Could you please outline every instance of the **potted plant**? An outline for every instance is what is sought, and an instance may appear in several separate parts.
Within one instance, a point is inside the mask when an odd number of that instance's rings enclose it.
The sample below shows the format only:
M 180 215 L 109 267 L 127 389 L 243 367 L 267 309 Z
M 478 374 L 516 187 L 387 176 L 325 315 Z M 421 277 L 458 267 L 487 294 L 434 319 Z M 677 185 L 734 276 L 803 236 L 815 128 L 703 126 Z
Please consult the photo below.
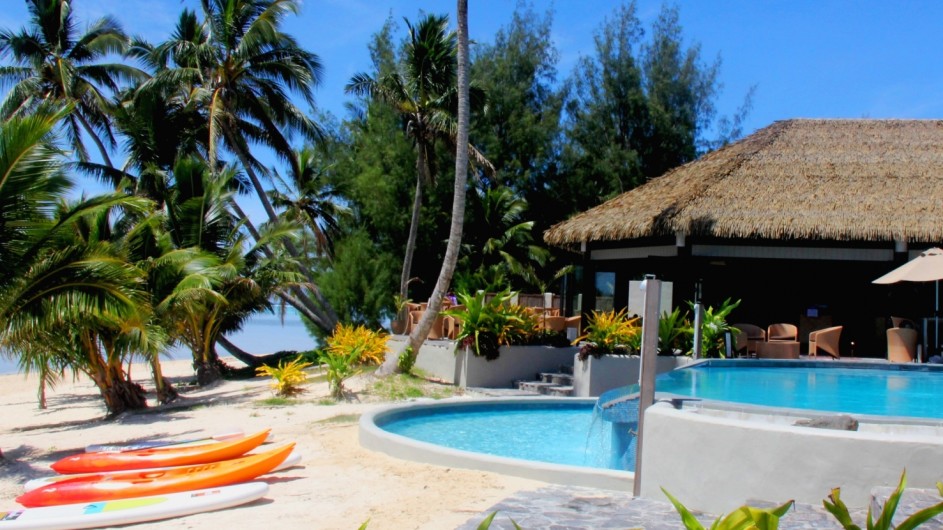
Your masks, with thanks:
M 408 304 L 411 303 L 411 299 L 403 297 L 397 293 L 393 295 L 395 311 L 394 319 L 390 323 L 391 333 L 399 335 L 404 334 L 406 330 L 409 316 L 406 310 Z
M 641 330 L 638 317 L 628 319 L 625 308 L 617 312 L 613 310 L 605 312 L 593 311 L 589 318 L 584 334 L 576 338 L 572 344 L 577 345 L 582 343 L 579 353 L 579 360 L 585 360 L 591 355 L 597 358 L 605 354 L 620 354 L 625 355 L 637 351 L 640 344 Z

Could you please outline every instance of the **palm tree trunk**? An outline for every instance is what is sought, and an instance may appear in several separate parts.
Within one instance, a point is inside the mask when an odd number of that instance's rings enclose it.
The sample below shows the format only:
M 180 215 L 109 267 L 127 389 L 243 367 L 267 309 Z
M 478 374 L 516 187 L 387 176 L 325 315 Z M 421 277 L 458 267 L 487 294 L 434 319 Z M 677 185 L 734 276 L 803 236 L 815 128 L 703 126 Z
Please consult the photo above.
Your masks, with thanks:
M 80 112 L 75 112 L 75 114 L 83 125 L 83 127 L 96 145 L 102 157 L 104 162 L 107 166 L 112 168 L 114 167 L 107 153 L 107 151 L 104 145 L 95 133 L 91 126 Z
M 254 369 L 264 365 L 275 365 L 282 360 L 285 359 L 297 357 L 297 352 L 283 352 L 267 355 L 254 355 L 240 348 L 225 337 L 221 335 L 216 341 L 234 357 L 248 366 Z
M 273 222 L 277 220 L 277 216 L 271 203 L 258 177 L 255 173 L 250 163 L 248 153 L 227 133 L 227 140 L 232 147 L 244 168 L 270 221 Z M 299 266 L 299 271 L 303 274 L 309 283 L 309 289 L 314 297 L 314 301 L 319 308 L 314 312 L 320 315 L 321 322 L 316 323 L 329 335 L 337 325 L 338 317 L 331 306 L 317 287 L 313 277 L 309 271 Z M 290 255 L 295 258 L 301 257 L 301 253 L 293 243 L 285 240 L 284 244 Z M 309 298 L 301 294 L 300 299 Z M 258 232 L 254 232 L 254 237 L 258 237 Z M 243 218 L 249 219 L 243 214 Z
M 418 235 L 419 222 L 422 197 L 423 175 L 421 169 L 425 164 L 425 150 L 421 146 L 417 146 L 418 151 L 417 158 L 417 179 L 410 225 L 401 275 L 400 290 L 400 297 L 404 300 L 408 298 L 408 285 L 411 273 L 411 268 Z
M 162 369 L 157 355 L 153 355 L 150 361 L 154 380 L 158 403 L 163 404 L 169 403 L 175 400 L 180 396 L 171 383 L 165 379 L 162 373 Z
M 312 289 L 322 302 L 320 307 L 299 287 L 291 287 L 291 291 L 294 296 L 289 296 L 282 293 L 277 294 L 280 298 L 293 307 L 327 333 L 330 334 L 336 325 L 338 320 L 330 305 L 316 288 Z M 259 232 L 235 200 L 231 200 L 231 205 L 238 218 L 243 221 L 253 238 L 258 242 L 261 238 Z M 262 250 L 270 259 L 275 255 L 267 246 L 261 246 Z M 311 281 L 310 272 L 299 269 L 309 281 Z M 327 311 L 323 310 L 326 306 Z
M 417 355 L 441 309 L 441 302 L 451 283 L 460 250 L 463 228 L 466 203 L 466 190 L 468 167 L 468 152 L 465 147 L 468 143 L 470 106 L 469 102 L 467 0 L 457 0 L 458 36 L 457 60 L 458 64 L 458 123 L 455 174 L 452 215 L 448 243 L 439 276 L 430 298 L 428 308 L 423 315 L 416 329 L 410 334 L 409 347 L 413 356 Z

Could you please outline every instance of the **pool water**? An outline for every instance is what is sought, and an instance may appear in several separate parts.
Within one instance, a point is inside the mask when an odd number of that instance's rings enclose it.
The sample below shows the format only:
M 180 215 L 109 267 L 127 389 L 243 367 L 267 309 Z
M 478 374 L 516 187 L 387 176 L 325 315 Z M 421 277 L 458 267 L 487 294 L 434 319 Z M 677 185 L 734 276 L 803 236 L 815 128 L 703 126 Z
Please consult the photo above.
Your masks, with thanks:
M 858 414 L 942 419 L 943 415 L 943 371 L 929 369 L 904 369 L 892 366 L 876 367 L 837 367 L 806 365 L 783 366 L 779 365 L 751 366 L 735 361 L 720 363 L 713 361 L 704 365 L 693 366 L 659 375 L 656 382 L 656 391 L 708 399 L 756 405 Z
M 634 467 L 635 440 L 633 435 L 638 407 L 637 401 L 623 399 L 638 392 L 637 384 L 605 392 L 600 398 L 597 412 L 593 403 L 568 403 L 524 402 L 517 404 L 446 404 L 430 408 L 408 409 L 388 417 L 378 426 L 387 431 L 417 440 L 460 450 L 541 462 L 632 471 Z M 943 419 L 943 371 L 926 365 L 834 365 L 809 362 L 730 361 L 708 362 L 662 374 L 656 380 L 656 392 L 754 405 L 858 414 L 936 419 Z
M 456 449 L 499 456 L 551 463 L 600 468 L 609 468 L 610 452 L 610 425 L 593 415 L 594 403 L 570 404 L 532 403 L 489 405 L 452 405 L 430 409 L 411 410 L 395 416 L 378 426 L 387 431 L 421 441 Z

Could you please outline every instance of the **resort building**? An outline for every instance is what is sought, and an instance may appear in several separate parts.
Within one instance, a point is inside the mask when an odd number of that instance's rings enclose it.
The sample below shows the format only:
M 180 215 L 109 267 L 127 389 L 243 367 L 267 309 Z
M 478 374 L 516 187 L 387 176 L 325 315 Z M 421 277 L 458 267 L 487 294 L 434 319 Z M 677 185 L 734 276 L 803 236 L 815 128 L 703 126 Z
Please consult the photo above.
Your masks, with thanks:
M 685 310 L 699 288 L 704 305 L 718 306 L 727 298 L 743 300 L 728 321 L 766 325 L 780 321 L 799 325 L 799 341 L 807 341 L 810 330 L 842 324 L 841 349 L 842 356 L 884 357 L 886 345 L 885 330 L 890 316 L 906 317 L 920 324 L 934 313 L 934 283 L 875 285 L 872 281 L 943 240 L 943 120 L 795 119 L 780 121 L 550 228 L 544 235 L 545 242 L 580 253 L 583 266 L 581 310 L 629 307 L 629 283 L 651 273 L 672 284 L 672 304 Z M 931 355 L 935 327 L 929 319 Z

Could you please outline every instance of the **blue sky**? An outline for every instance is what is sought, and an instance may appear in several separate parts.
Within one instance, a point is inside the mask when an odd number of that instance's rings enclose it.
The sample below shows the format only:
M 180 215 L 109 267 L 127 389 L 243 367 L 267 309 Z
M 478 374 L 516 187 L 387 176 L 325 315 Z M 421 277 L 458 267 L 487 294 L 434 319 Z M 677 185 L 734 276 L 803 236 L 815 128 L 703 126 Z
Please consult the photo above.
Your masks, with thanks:
M 753 108 L 746 124 L 746 134 L 780 119 L 802 117 L 943 118 L 943 34 L 939 25 L 943 17 L 943 1 L 817 0 L 700 0 L 679 2 L 685 40 L 700 43 L 706 60 L 721 56 L 723 90 L 716 103 L 720 114 L 733 114 L 751 85 L 758 85 Z M 343 86 L 353 73 L 370 69 L 366 43 L 390 14 L 398 21 L 405 17 L 415 20 L 421 11 L 454 14 L 454 0 L 304 0 L 301 16 L 289 20 L 287 28 L 305 47 L 321 56 L 326 74 L 316 96 L 320 107 L 343 117 Z M 561 57 L 559 78 L 569 74 L 579 56 L 593 54 L 593 33 L 618 4 L 609 0 L 558 0 L 554 3 L 534 0 L 537 11 L 555 10 L 553 37 Z M 129 31 L 156 41 L 165 38 L 183 6 L 198 7 L 198 0 L 72 0 L 79 19 L 83 23 L 107 13 L 115 15 Z M 470 33 L 474 40 L 491 42 L 497 29 L 507 24 L 516 2 L 510 0 L 469 0 Z M 22 0 L 1 0 L 0 27 L 17 28 L 25 24 L 27 13 Z M 639 0 L 639 13 L 645 26 L 658 14 L 662 1 Z

